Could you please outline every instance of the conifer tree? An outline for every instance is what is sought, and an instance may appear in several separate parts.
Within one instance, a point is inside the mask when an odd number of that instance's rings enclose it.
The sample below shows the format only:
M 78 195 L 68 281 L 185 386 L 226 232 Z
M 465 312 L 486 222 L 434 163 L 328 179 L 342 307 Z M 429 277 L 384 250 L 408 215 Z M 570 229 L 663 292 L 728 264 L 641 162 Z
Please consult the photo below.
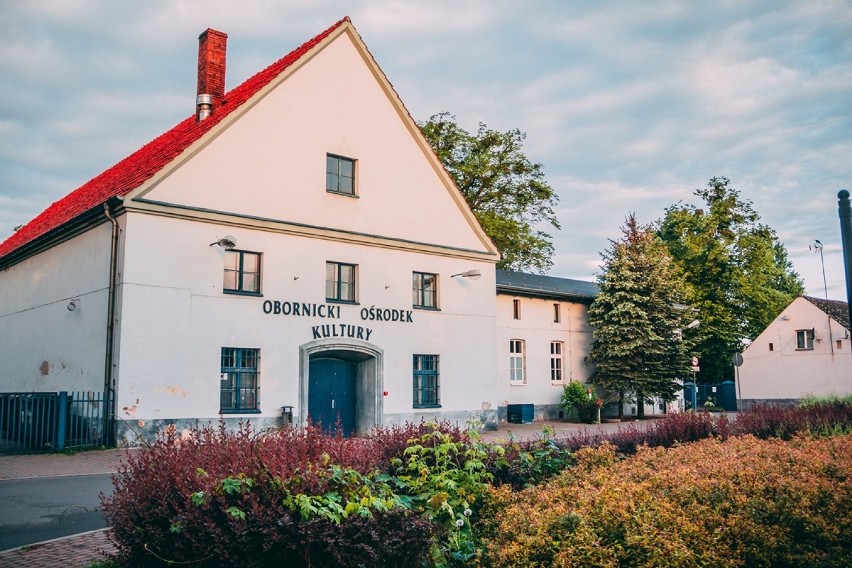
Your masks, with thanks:
M 601 290 L 589 309 L 589 322 L 594 327 L 592 347 L 586 361 L 595 367 L 589 380 L 611 396 L 619 397 L 619 416 L 623 416 L 623 403 L 627 400 L 637 400 L 640 418 L 644 413 L 642 401 L 652 396 L 672 401 L 679 386 L 676 379 L 688 376 L 694 329 L 685 332 L 695 313 L 683 303 L 685 292 L 683 281 L 665 247 L 653 229 L 639 224 L 634 213 L 627 217 L 620 240 L 611 241 L 611 248 L 602 254 L 604 264 L 597 278 Z

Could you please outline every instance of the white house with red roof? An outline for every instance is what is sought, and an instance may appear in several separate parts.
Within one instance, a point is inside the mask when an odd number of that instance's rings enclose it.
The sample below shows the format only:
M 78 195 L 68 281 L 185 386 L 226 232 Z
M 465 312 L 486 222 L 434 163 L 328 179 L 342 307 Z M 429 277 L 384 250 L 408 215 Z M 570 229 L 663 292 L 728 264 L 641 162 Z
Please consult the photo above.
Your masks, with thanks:
M 743 363 L 738 369 L 739 393 L 744 409 L 758 403 L 793 404 L 810 395 L 823 396 L 852 394 L 852 349 L 848 306 L 846 302 L 801 296 L 788 305 L 778 316 L 742 353 Z
M 499 255 L 347 17 L 232 90 L 225 92 L 226 34 L 209 29 L 200 36 L 196 109 L 190 117 L 54 204 L 0 245 L 0 340 L 2 391 L 107 391 L 109 408 L 119 419 L 117 438 L 131 441 L 169 424 L 179 427 L 197 421 L 250 419 L 257 427 L 280 423 L 283 407 L 291 407 L 294 421 L 338 422 L 347 433 L 419 418 L 496 420 L 500 400 L 495 342 L 495 265 Z

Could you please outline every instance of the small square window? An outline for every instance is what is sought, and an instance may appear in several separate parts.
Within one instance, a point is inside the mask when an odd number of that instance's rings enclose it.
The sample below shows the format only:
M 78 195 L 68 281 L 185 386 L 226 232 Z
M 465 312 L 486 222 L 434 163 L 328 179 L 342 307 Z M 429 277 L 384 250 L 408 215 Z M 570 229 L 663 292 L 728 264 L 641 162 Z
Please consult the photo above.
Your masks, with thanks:
M 327 153 L 326 184 L 326 188 L 328 192 L 348 195 L 355 195 L 355 161 L 351 159 L 333 155 Z
M 513 299 L 513 319 L 517 320 L 521 319 L 521 303 L 519 299 Z
M 255 295 L 260 295 L 261 271 L 261 255 L 257 253 L 235 250 L 226 250 L 225 255 L 224 280 L 223 287 L 224 293 Z
M 440 392 L 439 355 L 421 355 L 415 354 L 413 357 L 413 406 L 416 408 L 435 408 L 440 407 Z
M 413 272 L 412 284 L 413 296 L 413 307 L 418 308 L 437 309 L 438 305 L 437 298 L 438 278 L 437 274 Z
M 221 350 L 220 401 L 220 413 L 254 413 L 259 412 L 259 349 L 224 347 Z
M 356 265 L 334 262 L 326 262 L 326 299 L 329 301 L 356 303 Z
M 814 343 L 815 333 L 813 328 L 808 330 L 797 330 L 797 350 L 814 350 Z

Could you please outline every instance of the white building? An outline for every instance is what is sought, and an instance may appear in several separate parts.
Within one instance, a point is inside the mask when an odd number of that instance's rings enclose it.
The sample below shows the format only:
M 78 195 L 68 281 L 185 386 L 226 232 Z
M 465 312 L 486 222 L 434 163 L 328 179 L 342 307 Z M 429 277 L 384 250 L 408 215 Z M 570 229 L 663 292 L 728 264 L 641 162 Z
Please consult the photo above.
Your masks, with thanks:
M 349 20 L 344 19 L 228 93 L 224 87 L 226 34 L 210 29 L 200 36 L 197 112 L 158 138 L 54 204 L 0 245 L 0 364 L 1 391 L 106 390 L 120 419 L 119 438 L 195 421 L 251 419 L 258 427 L 280 422 L 283 406 L 293 406 L 294 420 L 340 421 L 347 431 L 365 431 L 376 425 L 433 417 L 454 420 L 476 417 L 495 424 L 499 401 L 496 383 L 494 266 L 499 256 Z
M 740 395 L 743 409 L 757 403 L 793 404 L 808 395 L 828 396 L 852 393 L 852 351 L 850 343 L 848 306 L 846 302 L 803 296 L 795 299 L 749 346 L 743 353 L 743 363 L 738 369 Z
M 590 282 L 507 271 L 497 270 L 497 328 L 498 378 L 501 419 L 506 419 L 505 410 L 520 405 L 527 410 L 527 418 L 553 419 L 562 417 L 559 405 L 564 384 L 574 381 L 586 382 L 592 370 L 583 362 L 592 344 L 592 331 L 588 324 L 587 310 L 598 291 L 597 285 Z

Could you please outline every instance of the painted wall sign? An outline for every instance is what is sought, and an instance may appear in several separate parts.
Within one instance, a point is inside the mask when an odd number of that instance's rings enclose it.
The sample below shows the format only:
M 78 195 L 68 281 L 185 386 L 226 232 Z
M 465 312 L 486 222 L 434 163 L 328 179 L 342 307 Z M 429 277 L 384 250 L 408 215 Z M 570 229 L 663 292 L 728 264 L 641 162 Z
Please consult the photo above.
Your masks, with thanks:
M 345 324 L 325 324 L 312 327 L 313 339 L 327 338 L 332 337 L 345 337 L 369 341 L 372 333 L 371 329 L 360 326 Z
M 409 323 L 413 323 L 412 316 L 413 310 L 402 310 L 396 309 L 378 308 L 372 306 L 369 308 L 361 308 L 360 313 L 362 320 L 381 321 L 388 321 Z
M 310 303 L 272 301 L 268 300 L 263 302 L 263 310 L 265 314 L 302 316 L 305 317 L 314 317 L 334 319 L 340 319 L 340 305 L 334 305 Z

